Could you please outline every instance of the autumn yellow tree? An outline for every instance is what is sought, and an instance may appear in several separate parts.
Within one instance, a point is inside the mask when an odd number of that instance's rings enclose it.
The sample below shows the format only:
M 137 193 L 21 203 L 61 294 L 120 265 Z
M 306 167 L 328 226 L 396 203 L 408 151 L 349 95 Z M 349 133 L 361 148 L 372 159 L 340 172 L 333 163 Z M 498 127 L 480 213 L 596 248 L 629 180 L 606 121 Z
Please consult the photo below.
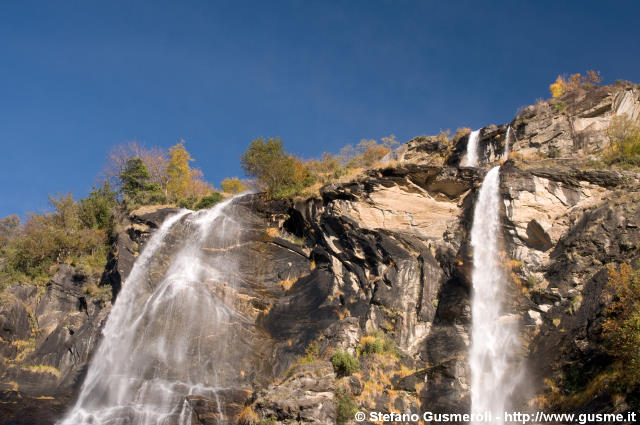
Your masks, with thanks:
M 602 80 L 599 71 L 587 70 L 585 75 L 581 75 L 580 73 L 572 74 L 568 77 L 564 76 L 558 76 L 555 82 L 549 86 L 553 98 L 559 97 L 566 93 L 581 87 L 592 87 L 599 84 Z
M 169 149 L 169 159 L 167 165 L 167 177 L 168 175 L 167 189 L 169 196 L 174 199 L 179 199 L 184 198 L 187 194 L 189 189 L 192 185 L 192 180 L 193 174 L 189 164 L 193 160 L 184 145 L 184 139 Z
M 237 176 L 232 178 L 225 178 L 221 183 L 221 187 L 223 192 L 231 194 L 237 194 L 248 190 L 248 188 Z
M 555 98 L 559 97 L 563 94 L 565 90 L 564 85 L 564 80 L 562 76 L 558 76 L 555 82 L 550 85 L 549 88 L 551 92 L 552 97 Z

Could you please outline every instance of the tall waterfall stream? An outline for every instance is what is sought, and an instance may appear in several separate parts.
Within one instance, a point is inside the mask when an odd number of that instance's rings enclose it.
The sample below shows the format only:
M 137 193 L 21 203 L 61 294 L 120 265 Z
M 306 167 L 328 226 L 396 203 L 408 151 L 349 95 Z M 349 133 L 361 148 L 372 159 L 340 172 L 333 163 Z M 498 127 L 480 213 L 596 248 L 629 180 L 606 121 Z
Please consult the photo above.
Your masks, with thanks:
M 102 425 L 160 425 L 171 424 L 190 425 L 192 413 L 184 398 L 192 393 L 217 401 L 217 391 L 229 382 L 221 375 L 229 356 L 227 326 L 231 322 L 242 322 L 243 318 L 226 304 L 216 288 L 233 284 L 232 276 L 234 263 L 227 258 L 203 261 L 203 249 L 223 249 L 237 243 L 237 224 L 225 211 L 229 200 L 210 209 L 193 213 L 185 210 L 167 218 L 146 244 L 121 290 L 104 327 L 102 340 L 90 364 L 77 401 L 59 425 L 97 424 Z
M 191 425 L 192 412 L 185 397 L 195 395 L 218 401 L 218 410 L 224 423 L 224 407 L 218 397 L 220 391 L 234 384 L 232 374 L 227 373 L 235 355 L 228 347 L 236 342 L 229 328 L 246 326 L 247 320 L 230 306 L 220 289 L 235 286 L 234 270 L 238 266 L 232 255 L 204 256 L 203 251 L 224 251 L 239 243 L 239 225 L 228 211 L 231 200 L 200 212 L 181 211 L 167 218 L 145 245 L 111 310 L 103 330 L 103 337 L 92 359 L 76 403 L 58 425 L 167 425 L 172 424 Z M 515 364 L 515 349 L 518 345 L 517 321 L 505 313 L 507 282 L 500 264 L 498 238 L 500 232 L 499 211 L 501 201 L 499 192 L 500 168 L 495 166 L 486 174 L 476 202 L 471 234 L 474 263 L 473 269 L 472 330 L 469 360 L 471 375 L 471 413 L 475 416 L 490 413 L 496 423 L 503 424 L 502 413 L 510 407 L 510 399 L 519 379 Z M 469 140 L 477 139 L 478 132 L 473 132 Z
M 490 413 L 495 423 L 504 424 L 503 413 L 510 407 L 509 400 L 519 380 L 518 370 L 514 370 L 516 348 L 518 344 L 517 322 L 505 314 L 504 307 L 507 289 L 507 282 L 500 264 L 498 244 L 498 236 L 500 232 L 499 212 L 501 200 L 499 191 L 500 179 L 500 167 L 496 166 L 487 173 L 482 184 L 475 207 L 471 236 L 474 263 L 472 275 L 473 286 L 472 309 L 472 340 L 469 358 L 471 374 L 471 413 L 476 417 Z

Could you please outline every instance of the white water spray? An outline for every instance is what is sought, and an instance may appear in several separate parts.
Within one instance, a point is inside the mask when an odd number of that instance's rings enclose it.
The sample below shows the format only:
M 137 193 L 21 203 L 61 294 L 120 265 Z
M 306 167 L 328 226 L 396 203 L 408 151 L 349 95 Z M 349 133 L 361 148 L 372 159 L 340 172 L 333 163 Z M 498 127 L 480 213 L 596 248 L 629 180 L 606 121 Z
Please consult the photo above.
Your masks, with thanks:
M 230 356 L 225 331 L 232 318 L 239 316 L 220 296 L 218 289 L 233 285 L 228 276 L 234 271 L 234 262 L 228 258 L 203 260 L 203 249 L 224 250 L 237 242 L 237 224 L 224 212 L 229 200 L 211 209 L 194 213 L 185 210 L 169 217 L 148 241 L 121 290 L 104 327 L 102 340 L 91 362 L 77 401 L 60 425 L 146 425 L 191 424 L 192 413 L 184 397 L 194 394 L 218 401 L 218 391 L 229 381 L 219 376 Z
M 477 166 L 478 162 L 478 145 L 479 139 L 480 129 L 470 132 L 467 145 L 467 152 L 465 166 L 469 166 L 473 167 Z
M 504 314 L 504 306 L 506 287 L 506 280 L 499 262 L 498 247 L 498 236 L 500 232 L 499 209 L 501 201 L 499 189 L 500 180 L 499 167 L 494 167 L 485 176 L 475 207 L 471 238 L 471 243 L 473 250 L 473 269 L 472 276 L 473 286 L 472 309 L 472 340 L 469 358 L 471 373 L 471 411 L 474 417 L 490 412 L 496 424 L 504 424 L 503 412 L 509 407 L 510 397 L 518 381 L 517 371 L 513 370 L 515 346 L 518 347 L 517 324 Z
M 503 159 L 506 160 L 509 158 L 510 150 L 509 141 L 510 139 L 511 129 L 510 125 L 509 125 L 506 132 L 505 139 L 505 145 L 503 155 Z

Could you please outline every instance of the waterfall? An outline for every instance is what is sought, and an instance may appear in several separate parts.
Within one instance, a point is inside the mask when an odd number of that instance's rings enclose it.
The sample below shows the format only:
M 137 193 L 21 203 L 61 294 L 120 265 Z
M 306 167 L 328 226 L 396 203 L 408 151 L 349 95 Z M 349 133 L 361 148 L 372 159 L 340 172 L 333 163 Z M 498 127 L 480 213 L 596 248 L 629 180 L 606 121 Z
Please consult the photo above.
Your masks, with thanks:
M 511 131 L 511 126 L 509 125 L 506 132 L 505 141 L 505 145 L 503 155 L 503 159 L 506 160 L 509 158 L 510 151 L 509 142 L 509 138 Z
M 204 258 L 204 251 L 217 250 L 223 252 L 238 244 L 238 226 L 226 211 L 229 200 L 210 209 L 194 213 L 184 210 L 168 218 L 151 237 L 137 259 L 112 308 L 103 330 L 103 337 L 91 361 L 77 401 L 59 425 L 107 424 L 112 425 L 190 425 L 192 415 L 185 396 L 196 395 L 219 401 L 217 392 L 231 381 L 223 376 L 233 354 L 229 348 L 228 324 L 242 322 L 243 318 L 229 306 L 221 293 L 233 286 L 234 261 L 230 254 Z
M 470 166 L 475 167 L 478 163 L 478 143 L 479 139 L 480 129 L 470 132 L 467 145 L 467 154 L 466 159 L 465 166 Z
M 505 293 L 507 288 L 506 280 L 499 262 L 498 237 L 500 232 L 499 211 L 501 201 L 499 189 L 500 178 L 499 167 L 495 166 L 487 173 L 482 184 L 475 207 L 471 236 L 471 243 L 473 251 L 473 266 L 472 329 L 471 348 L 469 356 L 471 375 L 471 411 L 474 417 L 490 412 L 496 423 L 503 424 L 503 413 L 509 406 L 509 399 L 519 378 L 516 370 L 513 369 L 515 349 L 518 345 L 517 328 L 510 316 L 505 315 L 504 310 Z

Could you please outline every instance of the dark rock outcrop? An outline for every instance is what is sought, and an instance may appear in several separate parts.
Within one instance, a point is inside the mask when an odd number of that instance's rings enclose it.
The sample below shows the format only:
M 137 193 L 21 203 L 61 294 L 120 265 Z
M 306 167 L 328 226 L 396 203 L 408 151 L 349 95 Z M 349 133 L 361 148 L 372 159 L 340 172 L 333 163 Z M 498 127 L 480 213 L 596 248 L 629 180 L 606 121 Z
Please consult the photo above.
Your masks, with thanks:
M 470 383 L 467 356 L 470 343 L 472 258 L 469 237 L 476 195 L 487 167 L 501 160 L 508 125 L 513 128 L 512 157 L 501 167 L 501 236 L 505 271 L 510 281 L 510 315 L 520 324 L 522 345 L 517 350 L 529 366 L 527 388 L 520 388 L 517 406 L 528 410 L 527 403 L 548 390 L 549 382 L 561 382 L 570 371 L 581 370 L 586 381 L 611 362 L 602 346 L 601 329 L 610 296 L 607 291 L 607 265 L 636 261 L 640 242 L 637 172 L 593 169 L 587 163 L 606 144 L 604 129 L 616 114 L 640 115 L 639 93 L 635 85 L 621 84 L 572 92 L 561 98 L 524 108 L 510 124 L 483 127 L 480 134 L 481 168 L 458 167 L 466 153 L 466 136 L 450 147 L 439 137 L 417 137 L 388 155 L 389 166 L 365 172 L 353 181 L 324 186 L 316 197 L 291 203 L 270 201 L 258 194 L 239 198 L 229 207 L 243 227 L 236 244 L 223 248 L 204 248 L 208 261 L 234 263 L 236 284 L 210 288 L 247 320 L 223 332 L 225 338 L 244 348 L 225 354 L 220 373 L 225 382 L 234 382 L 214 400 L 196 396 L 187 397 L 196 424 L 247 423 L 269 418 L 279 423 L 334 423 L 340 413 L 336 401 L 342 396 L 363 410 L 452 413 L 469 411 Z M 121 226 L 103 277 L 81 275 L 75 268 L 63 264 L 44 290 L 16 284 L 6 291 L 0 310 L 0 352 L 3 357 L 1 413 L 15 423 L 49 424 L 67 407 L 78 387 L 109 310 L 147 238 L 173 209 L 150 209 L 136 212 Z M 621 411 L 631 405 L 602 392 L 574 410 Z M 336 376 L 329 360 L 338 349 L 360 359 L 359 370 L 350 376 Z M 362 345 L 367 339 L 385 347 L 381 352 L 362 353 Z M 99 283 L 112 294 L 92 294 L 86 287 Z M 168 239 L 166 250 L 181 236 L 179 230 Z M 212 347 L 212 355 L 227 350 L 227 346 Z M 159 260 L 157 274 L 165 267 Z

